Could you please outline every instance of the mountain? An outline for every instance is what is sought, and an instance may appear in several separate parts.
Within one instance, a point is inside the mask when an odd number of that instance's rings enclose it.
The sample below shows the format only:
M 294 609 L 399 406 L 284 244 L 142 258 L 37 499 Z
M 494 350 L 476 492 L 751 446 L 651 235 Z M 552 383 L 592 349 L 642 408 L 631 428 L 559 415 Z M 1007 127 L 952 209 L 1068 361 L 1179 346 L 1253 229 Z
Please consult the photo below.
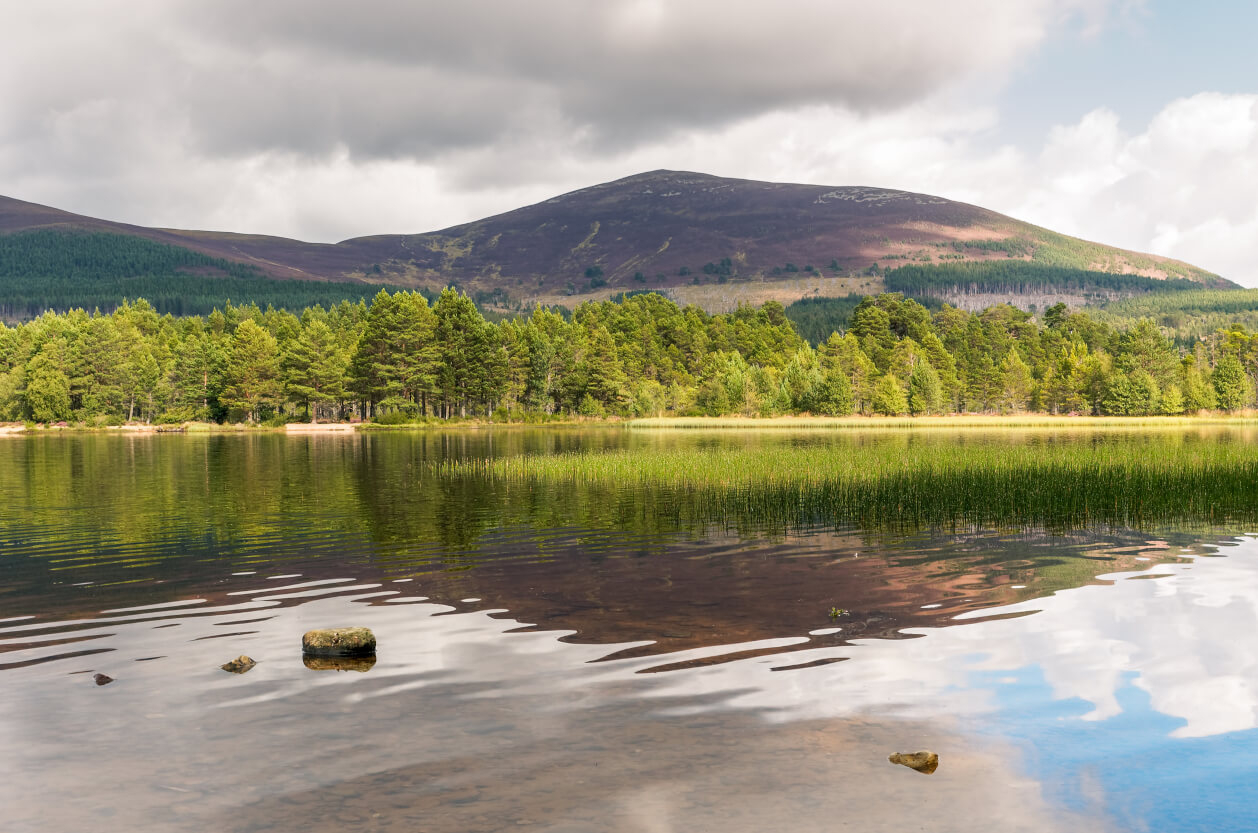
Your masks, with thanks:
M 1058 299 L 1076 303 L 1146 292 L 1154 280 L 1212 288 L 1235 288 L 1235 284 L 1203 269 L 1172 259 L 1122 250 L 1065 236 L 975 206 L 922 194 L 868 187 L 836 187 L 737 180 L 687 172 L 655 171 L 575 191 L 517 210 L 435 232 L 354 238 L 335 244 L 315 244 L 275 237 L 138 227 L 88 217 L 0 197 L 0 236 L 34 232 L 83 232 L 139 238 L 248 268 L 261 277 L 345 283 L 347 293 L 374 283 L 434 289 L 453 283 L 499 305 L 521 306 L 536 302 L 568 304 L 627 291 L 661 288 L 679 300 L 721 310 L 741 301 L 790 300 L 882 291 L 900 266 L 931 267 L 906 270 L 927 293 L 972 307 L 1000 300 Z M 1087 272 L 1137 276 L 1150 280 L 1096 283 Z M 1022 264 L 1040 267 L 1029 282 Z

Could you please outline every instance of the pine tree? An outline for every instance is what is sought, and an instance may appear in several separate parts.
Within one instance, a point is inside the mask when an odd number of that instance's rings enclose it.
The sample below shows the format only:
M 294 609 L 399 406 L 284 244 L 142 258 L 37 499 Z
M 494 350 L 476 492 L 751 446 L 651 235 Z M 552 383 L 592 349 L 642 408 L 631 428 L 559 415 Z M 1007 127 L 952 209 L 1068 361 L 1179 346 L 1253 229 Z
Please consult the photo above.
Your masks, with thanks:
M 1014 346 L 1005 356 L 1000 365 L 1000 376 L 1002 385 L 1001 400 L 1001 409 L 1021 414 L 1026 408 L 1032 387 L 1031 370 L 1022 358 L 1018 349 Z
M 1198 359 L 1190 353 L 1181 362 L 1181 386 L 1183 394 L 1183 410 L 1191 413 L 1201 410 L 1211 410 L 1217 407 L 1217 394 L 1214 388 L 1202 373 Z
M 456 408 L 461 417 L 466 417 L 470 394 L 481 386 L 476 378 L 478 371 L 475 363 L 479 351 L 483 350 L 485 339 L 483 332 L 485 322 L 469 297 L 451 288 L 444 289 L 434 307 L 436 319 L 435 335 L 440 357 L 435 374 L 437 391 L 440 398 L 443 416 L 450 417 Z
M 1240 410 L 1253 404 L 1254 396 L 1254 385 L 1235 354 L 1228 351 L 1219 359 L 1212 374 L 1212 383 L 1217 395 L 1217 404 L 1220 409 L 1230 411 Z
M 176 349 L 171 374 L 171 382 L 175 406 L 185 410 L 187 418 L 198 419 L 210 419 L 218 403 L 218 397 L 221 390 L 225 360 L 221 338 L 210 331 L 204 333 L 194 332 L 187 334 Z
M 909 378 L 907 403 L 909 413 L 916 415 L 938 413 L 943 407 L 943 395 L 939 375 L 928 361 L 922 360 L 917 362 Z
M 281 367 L 287 398 L 313 412 L 313 421 L 319 421 L 320 407 L 343 400 L 347 392 L 348 358 L 340 347 L 330 326 L 325 321 L 315 320 L 303 327 L 301 333 L 289 343 L 283 353 Z
M 1162 393 L 1158 409 L 1159 413 L 1166 415 L 1176 415 L 1184 412 L 1185 408 L 1184 399 L 1179 385 L 1175 384 L 1170 384 Z
M 884 415 L 902 415 L 907 413 L 909 408 L 904 388 L 894 374 L 888 373 L 880 378 L 875 386 L 872 405 L 875 412 Z
M 877 375 L 876 367 L 862 349 L 860 343 L 854 334 L 849 332 L 845 335 L 833 334 L 828 341 L 818 349 L 819 358 L 823 374 L 827 377 L 836 372 L 843 374 L 849 379 L 853 403 L 853 408 L 861 413 L 869 413 L 872 409 L 873 394 Z
M 53 339 L 46 343 L 27 363 L 25 374 L 25 387 L 22 393 L 26 407 L 33 419 L 39 422 L 51 422 L 69 419 L 71 414 L 70 401 L 70 380 L 63 370 L 66 350 L 63 340 Z
M 264 410 L 277 407 L 282 397 L 279 348 L 276 338 L 251 319 L 245 319 L 237 328 L 229 344 L 224 389 L 221 396 L 222 404 L 230 410 L 244 414 L 249 421 L 259 421 Z

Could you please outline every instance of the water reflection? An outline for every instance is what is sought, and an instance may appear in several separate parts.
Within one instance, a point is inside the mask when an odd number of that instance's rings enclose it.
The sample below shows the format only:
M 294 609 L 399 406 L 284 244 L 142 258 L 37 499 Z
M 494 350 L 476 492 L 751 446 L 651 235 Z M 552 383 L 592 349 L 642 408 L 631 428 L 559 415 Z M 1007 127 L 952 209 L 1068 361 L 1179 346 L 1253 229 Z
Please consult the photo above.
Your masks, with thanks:
M 436 477 L 424 461 L 444 456 L 533 453 L 685 440 L 519 432 L 497 435 L 318 438 L 64 438 L 0 445 L 0 740 L 8 765 L 0 789 L 8 829 L 308 830 L 343 829 L 650 831 L 920 827 L 942 830 L 1176 830 L 1245 827 L 1258 740 L 1258 653 L 1244 636 L 1258 628 L 1258 544 L 1187 513 L 1181 526 L 906 530 L 845 525 L 806 517 L 761 528 L 753 516 L 717 525 L 660 496 L 540 493 Z M 299 649 L 304 631 L 357 624 L 376 631 L 379 657 L 371 669 L 310 669 Z M 941 753 L 940 769 L 929 779 L 887 763 L 888 753 L 921 748 Z M 220 666 L 244 653 L 258 662 L 244 675 Z
M 961 616 L 958 625 L 909 629 L 919 639 L 866 639 L 797 648 L 788 673 L 777 673 L 786 642 L 809 643 L 806 633 L 722 647 L 743 657 L 713 665 L 698 663 L 713 647 L 607 660 L 607 645 L 565 643 L 560 633 L 526 630 L 510 611 L 460 611 L 395 590 L 341 583 L 342 591 L 285 606 L 276 601 L 122 612 L 107 626 L 111 654 L 10 671 L 0 740 L 22 764 L 0 788 L 5 807 L 19 807 L 18 829 L 183 829 L 288 830 L 296 812 L 303 828 L 331 829 L 357 818 L 376 825 L 425 823 L 432 830 L 491 830 L 523 819 L 546 829 L 639 830 L 653 818 L 665 830 L 719 823 L 728 830 L 764 829 L 776 817 L 806 828 L 837 816 L 875 829 L 931 812 L 933 829 L 1181 829 L 1237 825 L 1247 818 L 1258 700 L 1258 657 L 1246 640 L 1219 640 L 1219 633 L 1249 633 L 1258 623 L 1258 541 L 1246 540 L 1216 556 L 1160 565 L 1158 580 L 1141 573 L 1115 573 L 1098 584 Z M 379 661 L 369 674 L 314 674 L 300 662 L 300 635 L 311 626 L 362 621 L 379 636 Z M 905 747 L 940 751 L 939 788 L 897 778 L 885 756 Z M 223 673 L 216 665 L 242 651 L 259 661 L 244 677 Z M 28 791 L 57 799 L 34 810 L 18 798 Z M 86 672 L 108 673 L 116 682 L 98 690 Z M 240 627 L 259 610 L 268 610 L 264 627 Z M 664 661 L 678 670 L 644 675 Z

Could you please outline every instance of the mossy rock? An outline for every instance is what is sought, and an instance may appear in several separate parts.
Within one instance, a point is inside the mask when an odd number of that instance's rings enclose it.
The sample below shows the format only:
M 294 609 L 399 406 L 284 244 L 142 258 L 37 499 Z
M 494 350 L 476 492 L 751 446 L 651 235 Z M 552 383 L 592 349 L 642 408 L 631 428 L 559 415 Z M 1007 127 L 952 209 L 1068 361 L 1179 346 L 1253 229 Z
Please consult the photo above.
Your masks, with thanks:
M 935 753 L 928 750 L 909 753 L 895 753 L 889 756 L 889 762 L 905 766 L 925 774 L 931 774 L 936 771 L 939 761 L 939 756 Z
M 315 656 L 370 656 L 376 653 L 376 638 L 370 629 L 358 627 L 344 628 L 322 629 L 312 630 L 305 633 L 302 640 L 303 654 Z
M 238 674 L 246 673 L 256 665 L 255 661 L 246 655 L 242 655 L 220 666 L 222 670 Z

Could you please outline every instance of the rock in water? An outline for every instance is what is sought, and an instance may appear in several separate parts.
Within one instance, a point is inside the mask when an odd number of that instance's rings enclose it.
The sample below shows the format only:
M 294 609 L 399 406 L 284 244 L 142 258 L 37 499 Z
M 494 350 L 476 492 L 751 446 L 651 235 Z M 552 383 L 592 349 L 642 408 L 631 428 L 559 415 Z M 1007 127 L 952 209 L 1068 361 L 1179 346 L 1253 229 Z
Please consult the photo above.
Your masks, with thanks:
M 889 762 L 905 766 L 925 774 L 930 774 L 935 772 L 938 766 L 939 758 L 937 754 L 927 750 L 909 753 L 895 753 L 889 756 Z
M 302 638 L 303 654 L 318 656 L 370 656 L 376 653 L 376 640 L 371 630 L 366 628 L 333 628 L 307 631 Z
M 242 655 L 222 665 L 221 669 L 232 673 L 241 674 L 245 673 L 254 667 L 256 663 L 254 660 L 246 655 Z
M 367 672 L 375 665 L 376 659 L 375 655 L 359 656 L 321 656 L 306 654 L 302 656 L 304 665 L 311 670 L 325 670 Z
M 113 682 L 114 679 L 102 673 L 96 673 L 93 678 L 97 686 L 103 686 Z

